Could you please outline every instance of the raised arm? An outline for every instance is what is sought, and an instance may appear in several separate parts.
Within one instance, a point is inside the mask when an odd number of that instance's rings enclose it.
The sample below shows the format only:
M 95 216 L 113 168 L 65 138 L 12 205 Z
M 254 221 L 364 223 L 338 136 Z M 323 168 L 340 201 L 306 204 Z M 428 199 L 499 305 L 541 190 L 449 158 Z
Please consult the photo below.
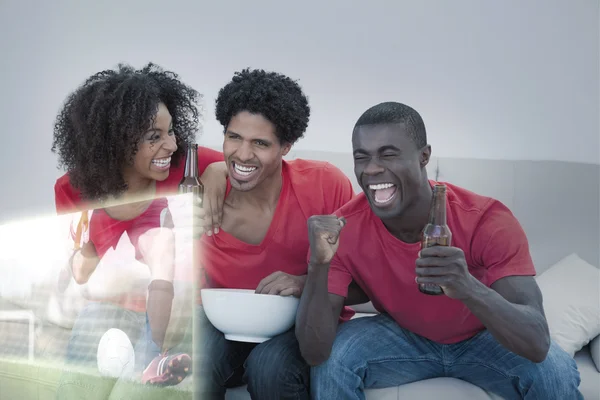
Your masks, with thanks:
M 541 362 L 545 359 L 550 347 L 550 338 L 549 331 L 542 305 L 542 297 L 540 289 L 533 277 L 525 276 L 508 276 L 497 281 L 489 288 L 480 283 L 474 291 L 473 295 L 468 298 L 464 302 L 471 311 L 486 327 L 499 343 L 511 351 L 537 363 Z
M 307 363 L 312 366 L 319 365 L 328 359 L 336 335 L 340 314 L 344 304 L 344 297 L 328 293 L 328 277 L 331 261 L 337 250 L 339 234 L 345 222 L 343 218 L 338 218 L 334 216 L 314 216 L 308 219 L 308 226 L 311 256 L 309 264 L 307 277 L 296 319 L 296 335 L 299 342 L 301 354 Z

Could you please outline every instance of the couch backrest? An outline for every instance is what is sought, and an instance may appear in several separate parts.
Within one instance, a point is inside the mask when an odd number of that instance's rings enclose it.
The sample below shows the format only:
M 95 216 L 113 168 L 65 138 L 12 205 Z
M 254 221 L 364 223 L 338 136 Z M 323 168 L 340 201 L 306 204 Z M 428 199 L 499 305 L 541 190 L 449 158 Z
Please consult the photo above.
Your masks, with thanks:
M 455 184 L 475 192 L 498 199 L 511 209 L 522 225 L 528 237 L 531 251 L 538 275 L 570 253 L 576 253 L 582 258 L 596 267 L 600 267 L 600 165 L 551 161 L 527 161 L 432 158 L 427 168 L 429 177 Z M 330 161 L 350 177 L 357 192 L 360 191 L 353 172 L 353 160 L 351 154 L 300 150 L 290 152 L 288 158 L 306 158 Z

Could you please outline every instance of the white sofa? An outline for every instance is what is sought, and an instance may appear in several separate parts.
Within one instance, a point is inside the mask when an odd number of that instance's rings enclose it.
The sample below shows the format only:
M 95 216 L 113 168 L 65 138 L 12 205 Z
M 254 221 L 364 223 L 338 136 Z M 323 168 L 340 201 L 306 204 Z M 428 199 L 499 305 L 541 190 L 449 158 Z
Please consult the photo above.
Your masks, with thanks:
M 544 272 L 563 258 L 574 253 L 598 269 L 600 262 L 599 205 L 600 165 L 553 162 L 494 161 L 433 158 L 428 169 L 430 177 L 453 183 L 482 194 L 491 196 L 503 202 L 514 212 L 526 231 L 537 271 L 541 278 Z M 74 318 L 86 302 L 78 296 L 59 296 L 55 290 L 55 275 L 48 284 L 39 274 L 43 272 L 48 277 L 48 266 L 47 260 L 21 279 L 16 277 L 14 269 L 5 269 L 0 265 L 0 310 L 19 308 L 32 309 L 36 317 L 35 342 L 35 359 L 57 360 L 62 358 Z M 450 378 L 437 378 L 392 388 L 367 391 L 367 399 L 374 400 L 409 399 L 489 399 L 494 397 L 466 382 Z M 591 346 L 582 346 L 575 356 L 582 378 L 580 388 L 586 400 L 600 400 L 600 340 L 596 338 Z M 551 328 L 567 330 L 565 337 L 587 344 L 584 331 L 568 333 L 569 326 L 561 319 L 556 300 L 564 298 L 565 306 L 577 306 L 577 294 L 564 297 L 564 293 L 551 294 L 564 287 L 545 282 L 544 293 L 547 314 L 554 316 Z M 27 357 L 28 351 L 27 322 L 0 322 L 0 354 L 8 348 Z M 289 159 L 298 157 L 327 160 L 341 168 L 352 180 L 358 190 L 353 173 L 352 157 L 348 154 L 297 151 L 290 154 Z M 24 283 L 23 291 L 30 285 L 33 294 L 15 298 L 2 297 L 2 289 L 7 289 L 7 277 L 12 277 L 13 284 Z M 250 399 L 245 386 L 227 391 L 227 400 Z M 49 393 L 56 389 L 56 382 L 43 378 L 39 379 Z M 368 317 L 374 311 L 368 304 L 357 307 L 361 316 Z M 596 302 L 589 300 L 589 308 L 599 307 L 600 293 L 595 293 Z M 597 365 L 591 358 L 591 349 L 596 353 Z M 187 378 L 182 386 L 190 386 Z M 592 332 L 597 328 L 591 326 L 587 331 Z M 592 300 L 595 294 L 587 294 Z
M 600 165 L 545 161 L 500 161 L 465 159 L 433 158 L 428 167 L 429 177 L 456 184 L 478 193 L 496 198 L 508 206 L 520 221 L 528 236 L 531 250 L 539 277 L 548 269 L 564 258 L 574 253 L 596 268 L 600 267 L 600 193 Z M 469 383 L 452 378 L 436 378 L 391 388 L 366 391 L 367 400 L 388 400 L 405 399 L 436 400 L 442 398 L 448 400 L 486 400 L 498 398 Z M 600 338 L 596 337 L 592 345 L 586 345 L 574 354 L 581 376 L 580 390 L 586 400 L 600 400 Z M 339 167 L 353 180 L 356 192 L 360 190 L 354 177 L 351 155 L 343 153 L 292 151 L 288 158 L 305 158 L 326 160 Z M 549 280 L 542 289 L 545 296 L 546 313 L 555 315 L 554 320 L 560 319 L 560 310 L 548 309 L 549 302 L 556 309 L 556 302 L 546 297 L 564 296 L 559 285 Z M 240 400 L 251 398 L 244 386 L 227 391 L 227 400 Z M 600 293 L 588 295 L 590 310 L 597 310 L 600 302 Z M 357 316 L 370 316 L 375 310 L 369 304 L 356 307 L 361 313 Z M 595 323 L 590 322 L 591 330 L 600 329 L 595 327 L 600 315 L 596 315 Z M 591 348 L 595 351 L 598 366 L 593 362 Z M 565 302 L 578 303 L 577 299 L 565 298 Z M 554 328 L 571 329 L 564 326 Z

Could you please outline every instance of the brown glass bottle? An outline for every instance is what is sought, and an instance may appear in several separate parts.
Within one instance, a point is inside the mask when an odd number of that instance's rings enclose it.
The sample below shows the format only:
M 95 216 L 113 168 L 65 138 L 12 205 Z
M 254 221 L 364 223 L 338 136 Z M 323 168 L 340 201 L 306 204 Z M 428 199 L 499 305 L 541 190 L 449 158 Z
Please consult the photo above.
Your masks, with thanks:
M 194 197 L 202 199 L 204 188 L 198 176 L 198 152 L 197 154 L 198 144 L 191 144 L 187 150 L 186 160 L 185 164 L 184 175 L 179 184 L 179 193 L 194 193 Z
M 434 186 L 428 224 L 427 224 L 422 233 L 422 238 L 421 243 L 423 248 L 435 246 L 451 246 L 452 234 L 447 224 L 446 215 L 446 185 L 439 184 Z M 419 284 L 419 289 L 422 293 L 430 295 L 440 295 L 444 293 L 440 286 L 433 284 Z

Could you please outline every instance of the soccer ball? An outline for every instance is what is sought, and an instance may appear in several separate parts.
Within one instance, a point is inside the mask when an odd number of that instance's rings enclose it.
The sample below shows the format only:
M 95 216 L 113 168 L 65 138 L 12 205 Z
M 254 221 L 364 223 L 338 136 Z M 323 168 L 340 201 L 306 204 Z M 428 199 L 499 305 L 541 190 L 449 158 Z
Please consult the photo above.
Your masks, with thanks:
M 134 349 L 130 340 L 126 334 L 121 330 L 113 328 L 107 331 L 101 338 L 98 346 L 97 357 L 97 361 L 98 369 L 101 375 L 116 378 L 130 378 L 134 375 L 135 357 Z

